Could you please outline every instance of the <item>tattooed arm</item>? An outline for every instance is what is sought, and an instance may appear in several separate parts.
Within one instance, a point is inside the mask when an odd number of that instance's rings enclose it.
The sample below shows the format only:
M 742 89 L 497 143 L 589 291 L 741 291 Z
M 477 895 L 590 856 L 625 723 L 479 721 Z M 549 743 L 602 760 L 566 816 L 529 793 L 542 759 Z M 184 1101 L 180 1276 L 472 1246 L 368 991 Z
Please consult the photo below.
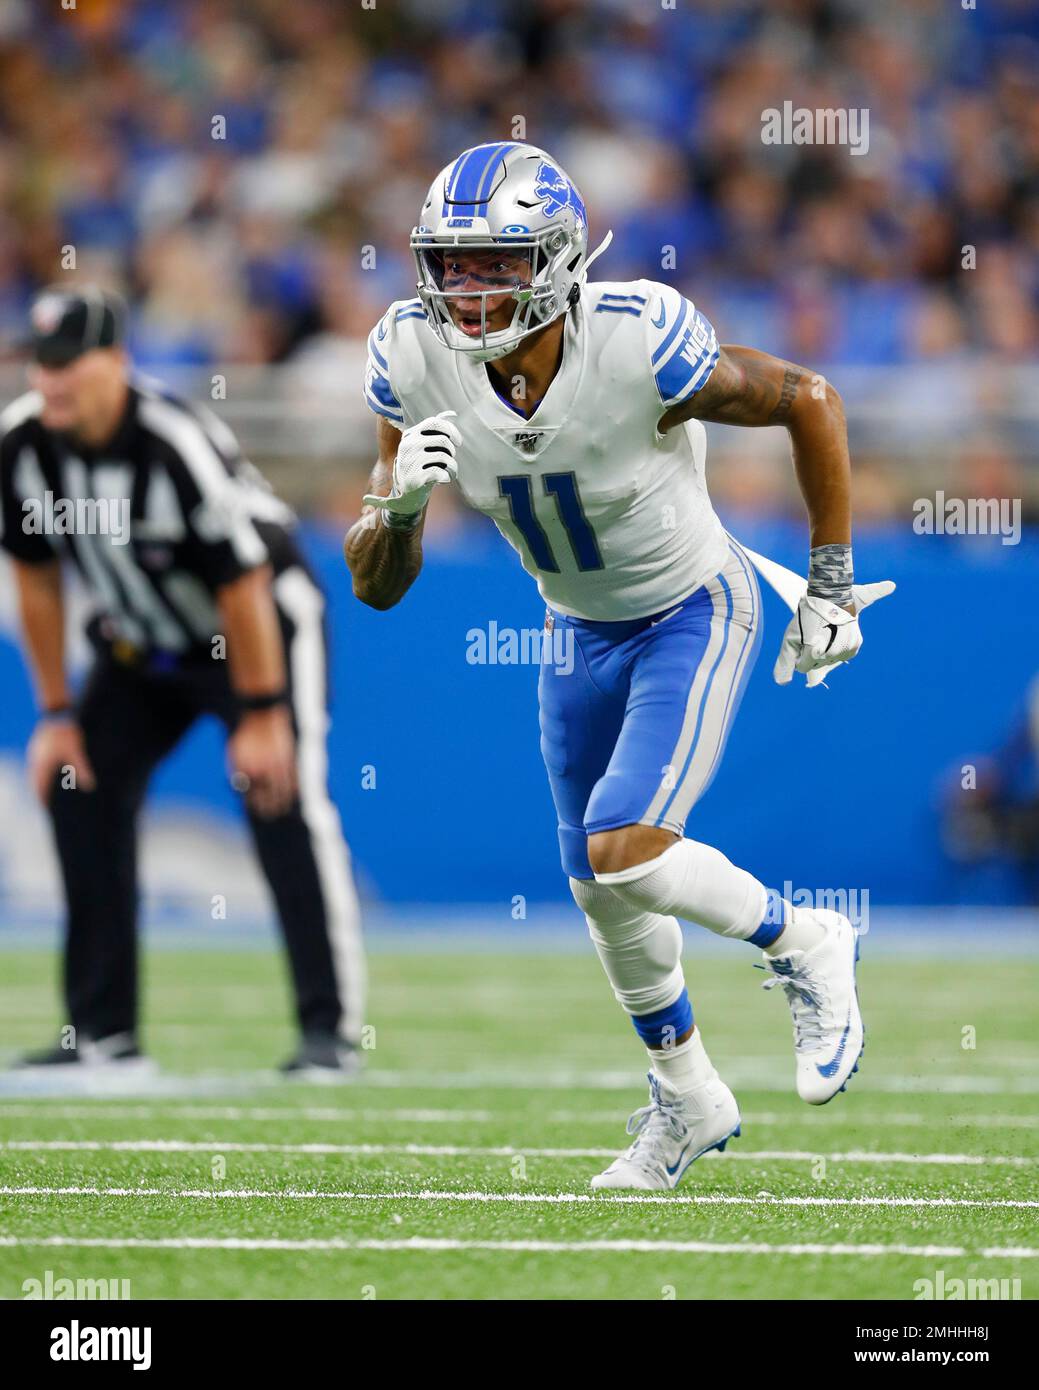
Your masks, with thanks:
M 719 359 L 706 385 L 687 401 L 666 411 L 658 426 L 662 434 L 688 419 L 747 426 L 784 425 L 790 434 L 796 475 L 809 515 L 812 547 L 851 544 L 850 467 L 845 418 L 840 396 L 823 378 L 795 365 L 749 348 L 730 345 L 721 347 Z
M 378 610 L 389 609 L 399 602 L 417 577 L 422 565 L 421 537 L 424 523 L 424 513 L 411 529 L 396 529 L 384 524 L 379 511 L 367 505 L 344 540 L 344 555 L 353 579 L 353 592 L 361 601 Z M 370 491 L 384 496 L 389 494 L 392 485 L 393 467 L 402 434 L 384 418 L 379 418 L 377 428 L 379 457 L 371 476 Z
M 796 473 L 810 518 L 811 538 L 807 590 L 788 626 L 773 673 L 777 683 L 788 684 L 796 671 L 805 675 L 808 686 L 821 684 L 830 668 L 855 656 L 862 642 L 857 613 L 896 587 L 890 582 L 854 585 L 851 548 L 850 466 L 845 419 L 840 396 L 821 376 L 748 347 L 722 346 L 718 360 L 705 386 L 690 399 L 667 411 L 657 425 L 662 433 L 688 419 L 751 426 L 783 424 L 790 434 Z

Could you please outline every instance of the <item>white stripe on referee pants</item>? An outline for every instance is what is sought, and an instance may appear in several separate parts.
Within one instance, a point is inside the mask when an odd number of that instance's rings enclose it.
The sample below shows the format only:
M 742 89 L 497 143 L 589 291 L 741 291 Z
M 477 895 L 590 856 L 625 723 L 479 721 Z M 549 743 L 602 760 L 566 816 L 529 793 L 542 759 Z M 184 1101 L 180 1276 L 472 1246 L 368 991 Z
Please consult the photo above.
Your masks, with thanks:
M 350 859 L 337 810 L 327 793 L 327 728 L 325 651 L 322 628 L 324 597 L 302 569 L 295 567 L 285 571 L 273 582 L 274 598 L 295 626 L 288 654 L 291 668 L 294 711 L 298 729 L 298 770 L 301 811 L 310 836 L 319 875 L 338 991 L 343 1010 L 339 1034 L 354 1045 L 360 1041 L 366 986 L 366 970 L 360 927 L 360 911 L 350 865 Z

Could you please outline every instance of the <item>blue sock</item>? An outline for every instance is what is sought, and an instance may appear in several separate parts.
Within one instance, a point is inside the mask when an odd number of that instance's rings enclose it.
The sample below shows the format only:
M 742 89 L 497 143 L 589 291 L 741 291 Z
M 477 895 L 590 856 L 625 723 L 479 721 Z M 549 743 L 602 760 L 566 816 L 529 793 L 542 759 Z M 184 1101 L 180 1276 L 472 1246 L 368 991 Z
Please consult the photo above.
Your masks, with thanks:
M 693 1011 L 685 987 L 672 1004 L 651 1014 L 632 1016 L 633 1025 L 647 1047 L 660 1048 L 673 1044 L 693 1027 Z
M 747 939 L 749 943 L 759 948 L 767 947 L 775 942 L 785 927 L 787 920 L 788 905 L 776 890 L 768 890 L 768 903 L 764 919 L 755 932 Z

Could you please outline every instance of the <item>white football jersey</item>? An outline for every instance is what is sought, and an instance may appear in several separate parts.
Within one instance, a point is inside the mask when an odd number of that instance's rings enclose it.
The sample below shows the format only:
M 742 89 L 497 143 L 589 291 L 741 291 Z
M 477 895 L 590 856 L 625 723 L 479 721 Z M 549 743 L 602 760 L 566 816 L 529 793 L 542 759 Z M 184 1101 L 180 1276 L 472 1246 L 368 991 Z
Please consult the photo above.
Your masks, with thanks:
M 706 436 L 702 423 L 693 420 L 660 436 L 656 425 L 667 408 L 691 397 L 708 379 L 718 359 L 718 342 L 710 323 L 674 288 L 647 280 L 587 283 L 566 319 L 561 368 L 529 420 L 496 391 L 486 366 L 443 346 L 428 328 L 419 300 L 397 301 L 371 333 L 365 395 L 370 407 L 402 430 L 442 411 L 453 410 L 463 443 L 457 450 L 458 484 L 470 505 L 490 516 L 535 579 L 546 604 L 567 615 L 606 622 L 647 616 L 679 602 L 724 567 L 727 539 L 709 499 L 704 476 Z

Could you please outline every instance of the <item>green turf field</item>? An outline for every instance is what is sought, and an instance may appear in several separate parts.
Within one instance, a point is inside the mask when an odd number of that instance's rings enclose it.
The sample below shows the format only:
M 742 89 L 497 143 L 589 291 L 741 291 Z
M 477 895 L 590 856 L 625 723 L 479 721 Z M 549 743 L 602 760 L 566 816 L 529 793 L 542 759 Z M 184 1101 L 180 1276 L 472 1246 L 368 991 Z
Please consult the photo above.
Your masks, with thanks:
M 0 1095 L 0 1298 L 21 1298 L 25 1279 L 129 1279 L 132 1298 L 914 1298 L 918 1279 L 1018 1280 L 1026 1300 L 1039 1288 L 1036 1163 L 1039 1081 L 1036 960 L 914 962 L 864 955 L 860 971 L 868 1050 L 847 1094 L 817 1111 L 796 1100 L 786 1002 L 762 991 L 749 954 L 685 960 L 691 995 L 712 1058 L 736 1092 L 744 1115 L 743 1138 L 694 1165 L 675 1194 L 589 1196 L 587 1181 L 623 1144 L 626 1115 L 645 1100 L 638 1043 L 615 1007 L 594 956 L 378 953 L 372 957 L 371 1048 L 365 1078 L 348 1087 L 295 1088 L 256 1076 L 291 1048 L 280 961 L 260 951 L 157 951 L 147 963 L 147 1042 L 169 1077 L 165 1094 L 42 1098 Z M 0 1015 L 6 1052 L 46 1041 L 55 1013 L 52 954 L 23 949 L 0 954 Z

